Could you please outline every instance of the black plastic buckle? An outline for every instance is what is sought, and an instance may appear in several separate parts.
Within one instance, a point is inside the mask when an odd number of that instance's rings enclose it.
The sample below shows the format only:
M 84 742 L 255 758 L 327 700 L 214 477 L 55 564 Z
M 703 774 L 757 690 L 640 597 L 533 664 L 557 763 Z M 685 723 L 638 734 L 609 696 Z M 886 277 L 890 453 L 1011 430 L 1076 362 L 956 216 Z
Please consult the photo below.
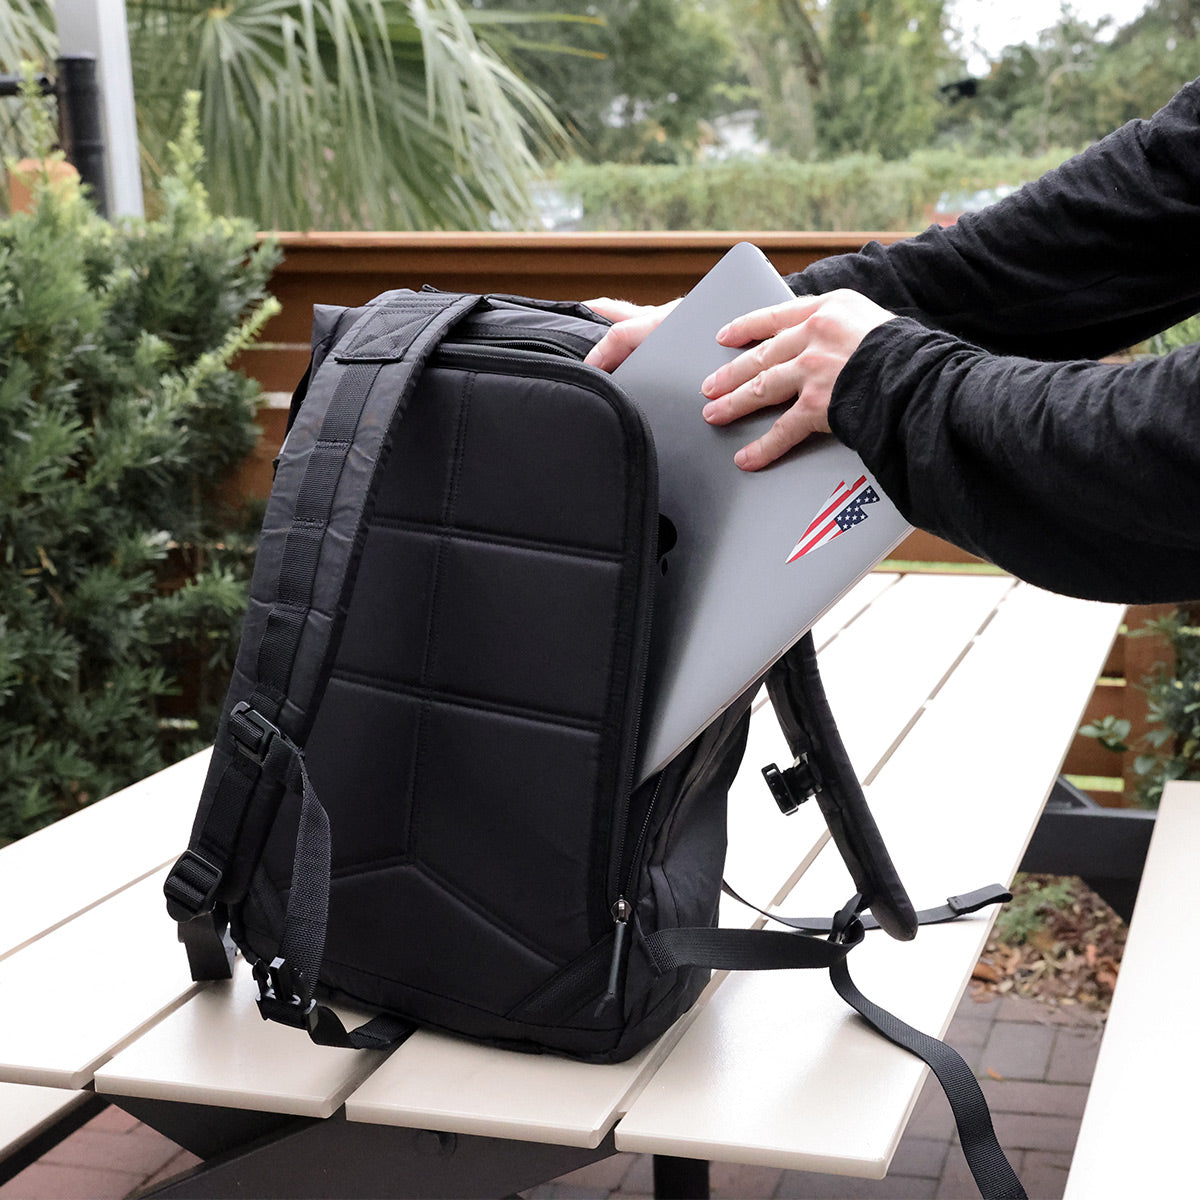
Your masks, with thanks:
M 221 870 L 193 851 L 189 849 L 178 859 L 164 883 L 164 891 L 169 915 L 178 922 L 185 922 L 212 911 L 216 902 L 215 897 L 223 877 Z
M 782 770 L 773 762 L 762 768 L 762 774 L 780 811 L 785 815 L 792 815 L 805 801 L 820 793 L 823 781 L 820 772 L 807 754 L 800 754 L 791 766 Z
M 993 884 L 970 893 L 948 897 L 947 905 L 956 916 L 968 914 L 993 904 L 1003 904 L 1012 900 L 1012 892 L 998 884 Z
M 237 704 L 230 713 L 228 729 L 239 751 L 260 765 L 264 763 L 273 741 L 282 733 L 274 724 L 264 717 L 245 700 Z
M 829 941 L 834 944 L 857 945 L 865 935 L 865 928 L 859 915 L 864 906 L 862 894 L 855 894 L 833 918 Z
M 312 1032 L 316 1028 L 319 1017 L 315 999 L 304 1002 L 298 986 L 304 977 L 281 957 L 276 957 L 269 964 L 261 959 L 251 968 L 260 989 L 257 1004 L 262 1018 Z
M 179 922 L 177 927 L 178 939 L 185 946 L 192 980 L 205 981 L 232 978 L 237 949 L 233 941 L 225 915 L 214 910 L 189 920 Z

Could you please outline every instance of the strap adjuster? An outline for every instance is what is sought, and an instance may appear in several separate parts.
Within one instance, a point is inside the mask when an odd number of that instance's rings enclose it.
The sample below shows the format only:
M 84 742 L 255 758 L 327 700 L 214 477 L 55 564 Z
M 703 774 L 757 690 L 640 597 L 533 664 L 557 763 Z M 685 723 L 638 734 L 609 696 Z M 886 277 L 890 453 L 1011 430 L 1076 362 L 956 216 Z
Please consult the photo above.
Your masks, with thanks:
M 228 722 L 228 730 L 240 752 L 261 766 L 265 761 L 275 738 L 281 736 L 281 730 L 245 701 L 241 701 L 231 710 Z
M 1003 904 L 1012 900 L 1011 892 L 999 884 L 993 884 L 969 893 L 947 897 L 947 905 L 955 916 L 968 914 L 993 904 Z
M 190 849 L 182 854 L 170 872 L 164 884 L 164 891 L 169 915 L 178 922 L 185 922 L 212 911 L 216 902 L 216 895 L 223 878 L 223 871 Z
M 303 973 L 293 968 L 283 957 L 275 957 L 269 964 L 260 959 L 251 969 L 260 989 L 257 1004 L 263 1020 L 271 1020 L 312 1033 L 318 1024 L 319 1016 L 315 999 L 305 1001 L 300 994 L 300 985 L 303 981 Z
M 823 781 L 820 771 L 806 752 L 797 756 L 790 767 L 780 770 L 774 762 L 762 768 L 762 774 L 780 811 L 785 815 L 792 815 L 801 804 L 817 795 L 822 789 Z

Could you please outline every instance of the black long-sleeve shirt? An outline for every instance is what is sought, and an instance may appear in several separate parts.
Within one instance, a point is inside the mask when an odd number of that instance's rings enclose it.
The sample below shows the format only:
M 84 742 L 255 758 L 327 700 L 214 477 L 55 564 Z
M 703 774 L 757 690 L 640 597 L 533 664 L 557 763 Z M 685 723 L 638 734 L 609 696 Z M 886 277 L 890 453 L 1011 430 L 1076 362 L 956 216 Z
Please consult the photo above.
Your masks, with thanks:
M 885 248 L 873 243 L 857 254 L 823 260 L 788 281 L 804 295 L 852 287 L 901 317 L 869 333 L 838 378 L 828 416 L 835 434 L 858 453 L 908 519 L 1042 586 L 1080 596 L 1137 603 L 1200 598 L 1200 345 L 1123 366 L 1097 363 L 1095 357 L 1132 345 L 1200 310 L 1200 81 L 1195 81 L 1149 121 L 1132 122 L 1057 169 L 983 212 Z

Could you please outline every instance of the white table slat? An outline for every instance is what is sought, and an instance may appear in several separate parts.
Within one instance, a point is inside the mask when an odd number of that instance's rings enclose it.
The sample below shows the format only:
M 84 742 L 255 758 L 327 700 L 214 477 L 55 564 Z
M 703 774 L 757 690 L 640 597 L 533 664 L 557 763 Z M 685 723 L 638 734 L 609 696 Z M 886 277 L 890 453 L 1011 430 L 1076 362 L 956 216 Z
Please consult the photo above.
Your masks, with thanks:
M 812 628 L 814 643 L 818 651 L 870 606 L 882 593 L 899 582 L 902 577 L 893 573 L 879 572 L 866 575 L 845 594 L 836 601 L 824 615 L 815 622 Z
M 386 1058 L 385 1053 L 315 1046 L 300 1031 L 261 1019 L 255 1002 L 257 987 L 247 963 L 239 958 L 233 980 L 207 984 L 191 1001 L 174 1011 L 96 1073 L 96 1090 L 104 1094 L 129 1095 L 227 1107 L 247 1108 L 321 1118 L 328 1117 L 340 1107 L 346 1096 Z M 365 1015 L 334 1008 L 350 1024 L 359 1024 Z
M 703 1004 L 703 1000 L 666 1035 L 626 1062 L 602 1065 L 581 1063 L 549 1055 L 529 1056 L 478 1045 L 442 1035 L 418 1032 L 395 1052 L 346 1102 L 347 1117 L 353 1121 L 593 1148 L 601 1143 L 612 1123 Z
M 1190 1088 L 1200 1072 L 1200 1038 L 1197 1034 L 1195 1000 L 1200 988 L 1200 964 L 1190 932 L 1200 899 L 1200 783 L 1176 781 L 1166 786 L 1158 813 L 1115 990 L 1065 1191 L 1067 1200 L 1125 1200 L 1129 1197 L 1179 1197 L 1195 1194 L 1195 1108 Z
M 899 733 L 917 716 L 923 704 L 969 646 L 974 636 L 1015 582 L 1008 576 L 980 576 L 956 578 L 951 591 L 944 576 L 910 575 L 880 595 L 876 602 L 825 647 L 818 657 L 826 692 L 849 756 L 861 781 L 868 782 L 879 768 Z
M 211 751 L 205 750 L 4 848 L 4 868 L 0 876 L 0 959 L 37 936 L 163 865 L 185 850 Z
M 1069 601 L 1022 586 L 1012 593 L 868 790 L 873 811 L 903 879 L 920 879 L 922 892 L 912 898 L 921 908 L 990 882 L 1008 880 L 1015 869 L 1119 622 L 1120 609 Z M 616 1129 L 618 1149 L 874 1177 L 884 1175 L 925 1074 L 921 1062 L 872 1033 L 837 997 L 823 972 L 731 975 L 693 1023 Z M 938 1035 L 944 1033 L 990 928 L 991 912 L 924 930 L 907 945 L 875 932 L 850 957 L 852 975 L 866 994 L 913 1025 Z M 796 914 L 833 913 L 853 888 L 835 847 L 827 846 L 782 907 Z M 979 723 L 1001 726 L 1004 720 L 1020 720 L 1021 728 L 1006 735 L 1016 748 L 1003 773 L 977 764 Z M 1045 664 L 1040 687 L 1024 688 L 1030 664 Z
M 895 742 L 920 714 L 929 696 L 958 661 L 1014 583 L 1009 577 L 982 577 L 954 580 L 955 606 L 947 609 L 945 578 L 933 576 L 909 576 L 885 590 L 875 591 L 872 605 L 853 620 L 828 631 L 818 658 L 823 680 L 848 753 L 861 779 L 873 777 Z M 784 821 L 774 804 L 761 777 L 761 768 L 772 760 L 785 767 L 792 759 L 769 704 L 754 720 L 742 768 L 729 795 L 729 841 L 725 877 L 747 900 L 769 907 L 795 882 L 827 839 L 828 832 L 818 807 L 810 803 Z M 722 902 L 722 924 L 747 924 L 751 911 L 725 898 Z
M 0 1080 L 79 1089 L 90 1081 L 97 1066 L 195 990 L 174 923 L 167 917 L 161 890 L 166 871 L 160 871 L 73 918 L 49 937 L 36 940 L 0 962 L 0 990 L 4 1019 L 0 1024 Z
M 86 1092 L 73 1092 L 62 1089 L 0 1082 L 0 1162 L 17 1151 L 89 1098 Z

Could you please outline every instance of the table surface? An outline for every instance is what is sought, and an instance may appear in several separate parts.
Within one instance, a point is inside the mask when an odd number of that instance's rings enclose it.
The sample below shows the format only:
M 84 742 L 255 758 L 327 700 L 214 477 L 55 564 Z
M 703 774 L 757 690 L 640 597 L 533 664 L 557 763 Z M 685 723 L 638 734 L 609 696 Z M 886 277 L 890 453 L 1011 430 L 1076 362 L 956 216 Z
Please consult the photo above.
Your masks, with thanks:
M 1195 999 L 1200 988 L 1200 965 L 1189 919 L 1200 903 L 1200 873 L 1196 872 L 1200 838 L 1200 782 L 1174 781 L 1164 789 L 1130 926 L 1118 982 L 1107 1020 L 1065 1194 L 1068 1200 L 1125 1200 L 1130 1196 L 1169 1197 L 1195 1194 L 1195 1106 L 1189 1088 L 1200 1067 L 1200 1040 L 1195 1035 Z M 1129 1153 L 1112 1154 L 1112 1146 L 1128 1147 Z
M 877 1177 L 884 1175 L 926 1072 L 922 1063 L 873 1034 L 837 997 L 823 972 L 717 975 L 695 1007 L 662 1038 L 627 1063 L 599 1066 L 505 1052 L 422 1030 L 389 1054 L 314 1047 L 295 1031 L 260 1021 L 244 963 L 229 983 L 194 984 L 161 898 L 162 876 L 186 843 L 208 757 L 205 751 L 0 852 L 0 1110 L 29 1085 L 230 1108 L 327 1118 L 343 1109 L 347 1123 L 440 1131 L 570 1147 L 617 1149 Z M 871 574 L 836 605 L 814 628 L 824 681 L 848 750 L 901 876 L 919 908 L 989 883 L 1011 880 L 1121 620 L 1121 608 L 1063 599 L 1003 577 Z M 810 915 L 834 913 L 854 889 L 814 805 L 782 818 L 761 781 L 760 766 L 789 757 L 773 714 L 760 698 L 743 768 L 730 794 L 729 883 L 758 904 Z M 873 933 L 850 959 L 854 979 L 870 997 L 930 1034 L 945 1032 L 995 915 L 983 912 L 950 925 L 926 928 L 908 945 Z M 722 925 L 761 925 L 759 914 L 727 901 Z

